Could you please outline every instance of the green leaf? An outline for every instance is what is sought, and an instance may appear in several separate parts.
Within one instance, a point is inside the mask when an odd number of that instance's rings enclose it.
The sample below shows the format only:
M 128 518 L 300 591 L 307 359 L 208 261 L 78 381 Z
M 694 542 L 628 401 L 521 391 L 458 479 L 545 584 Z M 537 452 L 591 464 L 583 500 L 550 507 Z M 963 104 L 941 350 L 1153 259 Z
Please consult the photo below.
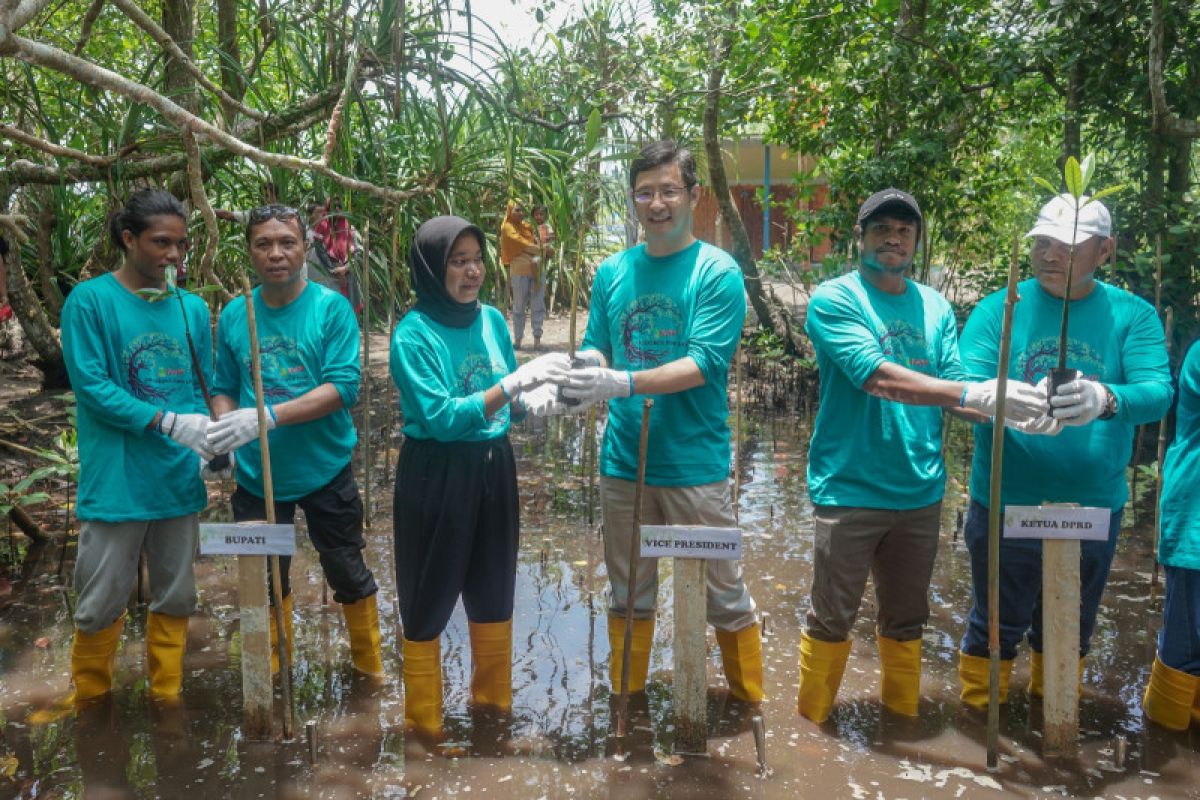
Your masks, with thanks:
M 1071 156 L 1067 160 L 1064 167 L 1064 179 L 1068 191 L 1074 198 L 1078 199 L 1082 194 L 1082 185 L 1083 181 L 1081 168 L 1079 163 L 1075 157 Z
M 1039 186 L 1054 194 L 1058 193 L 1056 187 L 1047 180 L 1039 176 L 1033 176 L 1032 180 Z
M 1128 184 L 1118 184 L 1099 191 L 1090 198 L 1089 202 L 1099 200 L 1103 198 L 1117 193 L 1122 191 L 1128 187 Z
M 22 506 L 39 504 L 50 500 L 50 494 L 43 492 L 38 492 L 21 496 L 16 499 L 16 504 Z
M 1094 172 L 1095 162 L 1094 154 L 1089 154 L 1085 157 L 1081 167 L 1081 177 L 1080 194 L 1085 193 Z
M 599 138 L 601 129 L 602 119 L 601 113 L 599 108 L 593 108 L 588 117 L 585 146 L 585 150 L 589 152 L 594 149 Z

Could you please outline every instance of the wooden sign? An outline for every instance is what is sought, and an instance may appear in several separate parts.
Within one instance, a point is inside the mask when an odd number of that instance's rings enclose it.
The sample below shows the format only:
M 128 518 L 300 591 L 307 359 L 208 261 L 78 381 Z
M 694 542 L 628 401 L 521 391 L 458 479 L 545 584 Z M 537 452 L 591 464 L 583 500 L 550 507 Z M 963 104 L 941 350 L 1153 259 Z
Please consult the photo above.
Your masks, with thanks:
M 295 554 L 295 527 L 291 524 L 270 524 L 262 522 L 244 522 L 240 523 L 203 523 L 199 527 L 200 551 L 201 555 L 267 555 L 290 556 Z
M 1058 505 L 1020 506 L 1005 506 L 1003 533 L 1004 538 L 1085 540 L 1107 541 L 1112 512 L 1106 508 Z
M 740 560 L 742 553 L 742 531 L 737 528 L 728 528 L 682 525 L 678 526 L 656 525 L 641 525 L 641 556 L 648 558 L 667 557 L 712 560 Z

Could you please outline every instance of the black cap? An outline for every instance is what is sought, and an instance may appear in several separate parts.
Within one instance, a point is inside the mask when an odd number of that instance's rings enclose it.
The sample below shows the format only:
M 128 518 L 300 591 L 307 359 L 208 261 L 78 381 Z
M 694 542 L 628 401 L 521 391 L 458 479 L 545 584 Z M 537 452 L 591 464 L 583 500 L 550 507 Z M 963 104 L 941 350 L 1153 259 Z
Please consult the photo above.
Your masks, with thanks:
M 923 217 L 917 201 L 908 193 L 893 187 L 889 187 L 870 196 L 861 206 L 858 213 L 856 224 L 860 225 L 873 215 L 887 208 L 901 208 L 916 216 L 923 224 Z

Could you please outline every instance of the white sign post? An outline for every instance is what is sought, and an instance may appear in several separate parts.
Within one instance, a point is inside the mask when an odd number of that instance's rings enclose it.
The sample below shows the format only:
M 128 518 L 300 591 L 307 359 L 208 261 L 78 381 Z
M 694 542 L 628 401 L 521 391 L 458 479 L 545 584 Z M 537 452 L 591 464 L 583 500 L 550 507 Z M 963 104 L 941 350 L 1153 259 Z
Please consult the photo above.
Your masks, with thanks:
M 707 728 L 706 705 L 707 690 L 706 641 L 706 559 L 737 560 L 741 557 L 741 530 L 736 528 L 642 525 L 641 530 L 641 555 L 647 558 L 674 557 L 674 678 L 672 692 L 674 715 L 674 752 L 690 754 L 706 754 Z
M 1008 506 L 1005 510 L 1003 537 L 1042 539 L 1043 669 L 1043 699 L 1044 755 L 1056 756 L 1069 755 L 1075 751 L 1078 734 L 1080 615 L 1080 540 L 1104 541 L 1109 537 L 1110 509 L 1067 505 L 1044 505 L 1040 506 Z

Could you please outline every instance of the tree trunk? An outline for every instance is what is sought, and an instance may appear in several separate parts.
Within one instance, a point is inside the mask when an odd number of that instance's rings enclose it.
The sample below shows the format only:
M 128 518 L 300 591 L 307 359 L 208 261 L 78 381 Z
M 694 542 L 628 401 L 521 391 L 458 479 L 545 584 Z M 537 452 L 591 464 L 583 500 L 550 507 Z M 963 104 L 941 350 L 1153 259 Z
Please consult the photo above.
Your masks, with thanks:
M 733 247 L 733 254 L 743 273 L 745 287 L 760 326 L 775 333 L 782 340 L 786 352 L 793 355 L 803 355 L 804 349 L 803 342 L 789 311 L 772 293 L 765 291 L 761 277 L 753 257 L 748 233 L 731 197 L 720 146 L 720 98 L 726 60 L 732 47 L 732 38 L 729 26 L 723 26 L 722 36 L 713 53 L 713 64 L 708 75 L 707 93 L 703 116 L 703 138 L 712 190 L 721 213 L 730 229 Z
M 49 322 L 53 325 L 58 324 L 63 301 L 63 297 L 55 280 L 53 244 L 53 235 L 57 220 L 53 194 L 47 187 L 40 187 L 36 193 L 39 207 L 36 223 L 36 235 L 37 271 L 42 297 Z
M 1060 172 L 1069 157 L 1074 156 L 1081 161 L 1081 127 L 1080 116 L 1085 68 L 1082 59 L 1078 59 L 1071 66 L 1066 89 L 1063 134 L 1059 163 Z
M 9 299 L 16 317 L 20 323 L 26 338 L 36 354 L 35 364 L 43 373 L 43 387 L 47 389 L 65 388 L 69 385 L 58 331 L 53 326 L 28 280 L 21 262 L 21 247 L 14 244 L 10 249 L 7 261 L 9 281 Z
M 165 0 L 162 15 L 162 26 L 183 52 L 189 60 L 194 61 L 194 25 L 192 0 Z M 189 112 L 196 113 L 198 106 L 194 77 L 186 67 L 168 54 L 165 61 L 164 80 L 164 93 Z
M 217 0 L 218 33 L 219 39 L 218 45 L 221 52 L 221 65 L 220 69 L 223 89 L 231 96 L 239 100 L 243 100 L 245 89 L 240 71 L 241 57 L 239 45 L 237 21 L 238 4 L 237 0 Z

